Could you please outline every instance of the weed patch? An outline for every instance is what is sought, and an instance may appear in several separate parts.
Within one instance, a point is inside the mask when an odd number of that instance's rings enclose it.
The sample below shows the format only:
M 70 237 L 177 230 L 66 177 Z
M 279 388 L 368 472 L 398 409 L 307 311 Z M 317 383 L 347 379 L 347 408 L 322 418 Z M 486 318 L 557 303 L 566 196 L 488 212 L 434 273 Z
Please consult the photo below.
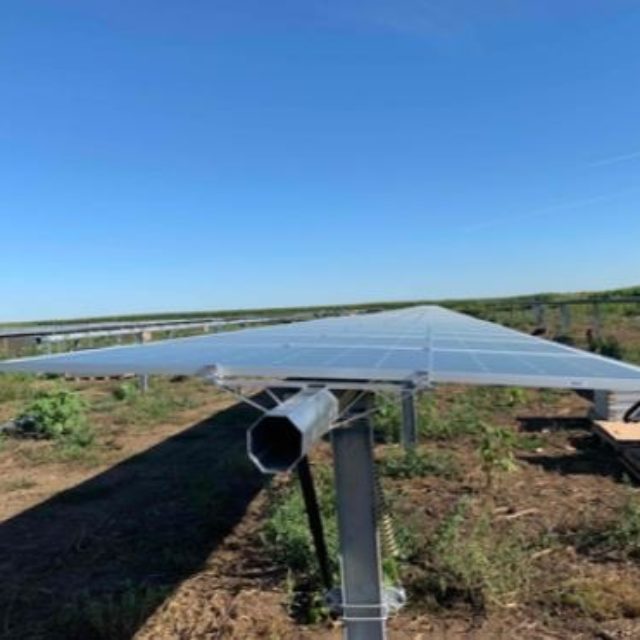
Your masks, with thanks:
M 192 408 L 196 405 L 189 396 L 181 392 L 181 387 L 176 388 L 166 381 L 152 379 L 147 393 L 141 393 L 133 383 L 123 383 L 114 389 L 113 394 L 116 404 L 106 404 L 101 408 L 112 413 L 114 423 L 127 426 L 135 424 L 144 425 L 160 422 L 168 419 L 176 413 L 182 410 Z
M 291 614 L 302 622 L 311 623 L 326 616 L 326 611 L 320 604 L 319 595 L 322 584 L 302 496 L 297 485 L 292 485 L 283 489 L 272 491 L 270 509 L 262 533 L 262 540 L 270 558 L 288 570 L 288 588 Z M 335 512 L 335 498 L 331 475 L 327 468 L 315 468 L 314 472 L 317 495 L 324 528 L 329 555 L 333 562 L 332 571 L 336 577 L 338 568 L 336 561 L 338 546 L 337 524 Z
M 401 418 L 401 409 L 398 401 L 394 401 L 379 395 L 376 398 L 376 403 L 373 424 L 375 436 L 377 441 L 385 443 L 393 443 L 398 442 L 400 438 Z
M 577 610 L 582 614 L 599 621 L 623 618 L 635 618 L 640 617 L 640 585 L 630 583 L 615 576 L 601 577 L 571 579 L 565 583 L 556 595 L 556 600 L 561 604 Z
M 393 478 L 407 478 L 422 477 L 430 475 L 452 479 L 458 478 L 460 474 L 457 463 L 451 454 L 434 450 L 427 450 L 419 449 L 406 451 L 393 451 L 388 453 L 381 462 L 380 469 L 382 475 Z
M 595 529 L 586 528 L 574 534 L 575 543 L 579 550 L 588 553 L 592 552 L 601 553 L 615 554 L 625 559 L 640 559 L 640 500 L 631 494 L 619 510 L 614 519 L 602 527 Z
M 18 420 L 22 431 L 27 435 L 31 432 L 37 437 L 54 440 L 67 446 L 80 447 L 86 447 L 94 442 L 94 434 L 86 419 L 86 404 L 78 395 L 62 387 L 51 390 L 37 392 L 34 399 L 24 410 Z
M 484 425 L 482 437 L 478 448 L 478 452 L 481 460 L 481 467 L 485 477 L 486 487 L 490 489 L 494 485 L 497 473 L 506 472 L 514 471 L 517 467 L 514 454 L 514 448 L 516 441 L 516 434 L 511 430 L 506 428 Z
M 0 403 L 12 402 L 17 401 L 22 401 L 29 398 L 32 392 L 28 383 L 29 377 L 22 374 L 5 374 L 0 377 Z
M 478 512 L 469 496 L 460 500 L 450 515 L 443 520 L 424 551 L 424 575 L 412 583 L 412 589 L 438 607 L 449 607 L 463 602 L 481 612 L 492 606 L 505 606 L 517 602 L 527 593 L 534 571 L 531 549 L 521 534 L 515 529 L 495 529 L 492 524 L 490 512 L 485 509 Z
M 450 405 L 444 409 L 438 406 L 436 398 L 432 393 L 421 399 L 418 406 L 419 424 L 419 432 L 425 438 L 437 440 L 444 440 L 467 436 L 475 436 L 482 432 L 482 417 L 477 406 L 467 394 L 457 394 Z

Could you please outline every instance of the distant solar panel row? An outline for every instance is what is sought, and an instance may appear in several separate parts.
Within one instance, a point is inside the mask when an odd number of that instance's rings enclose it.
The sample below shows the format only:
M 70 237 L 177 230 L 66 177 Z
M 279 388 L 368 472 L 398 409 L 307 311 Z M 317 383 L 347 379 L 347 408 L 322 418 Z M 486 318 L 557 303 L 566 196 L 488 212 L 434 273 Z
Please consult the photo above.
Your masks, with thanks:
M 86 351 L 0 362 L 0 371 L 67 373 L 74 375 L 111 375 L 120 373 L 197 375 L 214 366 L 221 376 L 232 378 L 318 379 L 330 381 L 363 380 L 377 382 L 399 382 L 413 380 L 438 383 L 453 382 L 475 384 L 622 390 L 640 390 L 640 368 L 538 338 L 434 306 L 422 306 L 375 314 L 330 318 L 131 346 Z

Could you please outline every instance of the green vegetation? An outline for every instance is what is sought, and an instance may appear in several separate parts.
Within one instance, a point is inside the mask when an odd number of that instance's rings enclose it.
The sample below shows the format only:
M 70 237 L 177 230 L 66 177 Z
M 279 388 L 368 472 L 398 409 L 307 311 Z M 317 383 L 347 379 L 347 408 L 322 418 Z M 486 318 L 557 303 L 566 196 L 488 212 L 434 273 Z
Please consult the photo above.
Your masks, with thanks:
M 118 385 L 112 392 L 115 399 L 121 401 L 126 401 L 130 402 L 134 400 L 138 397 L 139 393 L 139 387 L 131 382 L 125 382 Z
M 270 506 L 268 516 L 262 531 L 262 539 L 270 558 L 279 565 L 287 568 L 291 613 L 297 618 L 310 623 L 315 622 L 327 615 L 320 596 L 322 584 L 314 548 L 308 525 L 304 503 L 299 487 L 295 484 L 270 493 Z M 333 562 L 332 569 L 337 578 L 337 524 L 335 512 L 335 498 L 331 473 L 327 467 L 314 468 L 315 483 L 329 555 Z
M 313 544 L 307 521 L 303 498 L 297 484 L 270 493 L 271 504 L 262 535 L 262 540 L 269 550 L 270 557 L 293 572 L 303 575 L 315 585 L 320 581 Z M 327 544 L 332 557 L 337 558 L 337 524 L 335 516 L 334 492 L 331 475 L 328 468 L 323 467 L 314 469 L 314 476 L 320 509 L 323 520 Z M 336 564 L 333 570 L 337 570 Z
M 470 497 L 462 497 L 453 510 L 441 523 L 431 538 L 420 559 L 424 571 L 412 584 L 412 589 L 436 606 L 451 606 L 459 602 L 464 602 L 481 611 L 491 606 L 507 606 L 522 599 L 526 594 L 535 573 L 531 546 L 519 532 L 512 528 L 499 530 L 493 526 L 490 512 L 485 508 L 479 510 Z
M 197 406 L 193 399 L 187 391 L 186 385 L 172 382 L 164 378 L 153 377 L 150 381 L 149 387 L 146 393 L 141 393 L 136 382 L 125 382 L 118 385 L 112 392 L 112 399 L 106 399 L 96 405 L 95 410 L 102 412 L 108 412 L 112 418 L 114 424 L 125 426 L 135 425 L 142 426 L 166 420 L 179 411 L 192 408 Z
M 460 473 L 458 466 L 454 458 L 450 453 L 434 450 L 417 449 L 408 451 L 398 450 L 387 453 L 380 464 L 380 468 L 382 475 L 394 478 L 405 478 L 422 477 L 430 475 L 452 479 L 458 478 Z
M 439 406 L 436 397 L 432 394 L 427 394 L 421 398 L 418 406 L 419 424 L 419 434 L 427 440 L 444 440 L 467 436 L 475 436 L 482 432 L 482 418 L 481 411 L 473 401 L 473 392 L 456 394 L 447 406 Z
M 535 434 L 515 434 L 515 439 L 514 448 L 532 452 L 544 448 L 546 444 L 546 442 L 543 437 Z
M 586 527 L 569 537 L 575 538 L 576 546 L 582 551 L 588 553 L 601 553 L 616 554 L 625 559 L 640 560 L 640 500 L 635 494 L 629 494 L 625 502 L 609 522 L 596 528 Z
M 636 618 L 640 616 L 640 592 L 639 585 L 620 579 L 616 576 L 599 576 L 595 577 L 582 577 L 569 579 L 561 586 L 556 595 L 556 599 L 560 604 L 577 610 L 580 614 L 598 621 L 612 620 L 624 618 Z
M 478 448 L 478 452 L 481 460 L 481 467 L 484 474 L 486 487 L 490 489 L 493 487 L 497 473 L 514 471 L 517 467 L 514 455 L 514 447 L 517 441 L 516 434 L 509 429 L 495 426 L 484 425 L 482 437 Z
M 58 441 L 68 445 L 86 447 L 94 442 L 94 433 L 86 420 L 86 405 L 80 396 L 62 387 L 51 390 L 42 390 L 37 392 L 32 402 L 27 405 L 18 421 L 30 426 L 37 436 Z
M 326 618 L 328 613 L 322 599 L 323 589 L 315 552 L 309 528 L 303 498 L 296 483 L 270 491 L 270 504 L 261 537 L 269 558 L 277 564 L 286 568 L 290 612 L 300 622 L 313 623 Z M 398 561 L 408 557 L 415 544 L 413 532 L 406 526 L 394 534 L 388 507 L 382 496 L 379 496 L 379 513 L 383 553 L 383 567 L 386 581 L 396 582 L 398 572 Z M 316 488 L 332 570 L 334 578 L 338 580 L 338 544 L 335 496 L 331 471 L 329 467 L 320 466 L 314 470 Z
M 376 395 L 375 413 L 373 417 L 373 423 L 376 440 L 385 443 L 394 443 L 398 442 L 400 438 L 401 420 L 401 410 L 399 400 L 391 399 L 381 395 Z
M 21 374 L 3 374 L 0 378 L 0 403 L 4 403 L 24 400 L 30 396 L 31 390 L 28 376 Z

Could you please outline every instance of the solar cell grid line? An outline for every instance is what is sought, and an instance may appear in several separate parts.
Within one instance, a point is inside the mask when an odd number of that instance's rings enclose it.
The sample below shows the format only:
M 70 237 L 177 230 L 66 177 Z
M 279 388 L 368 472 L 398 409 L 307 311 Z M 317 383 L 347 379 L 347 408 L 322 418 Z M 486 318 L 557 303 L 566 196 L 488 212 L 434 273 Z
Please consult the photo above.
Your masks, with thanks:
M 143 345 L 120 346 L 0 362 L 0 371 L 18 371 L 38 373 L 66 373 L 71 375 L 158 374 L 203 375 L 213 369 L 227 382 L 268 379 L 275 381 L 316 380 L 358 384 L 365 379 L 372 385 L 401 384 L 420 378 L 422 385 L 450 383 L 640 391 L 640 367 L 616 361 L 435 306 L 420 306 L 365 315 L 335 317 L 243 329 L 235 332 L 159 341 Z

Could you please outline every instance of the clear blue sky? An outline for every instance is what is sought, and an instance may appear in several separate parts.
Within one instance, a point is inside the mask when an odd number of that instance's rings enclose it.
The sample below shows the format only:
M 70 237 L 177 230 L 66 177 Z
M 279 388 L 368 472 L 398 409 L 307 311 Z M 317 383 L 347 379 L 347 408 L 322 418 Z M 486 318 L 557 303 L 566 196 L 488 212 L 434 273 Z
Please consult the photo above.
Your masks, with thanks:
M 134 312 L 510 294 L 547 290 L 591 289 L 640 283 L 640 3 L 636 0 L 126 0 L 4 0 L 0 9 L 0 320 L 8 320 Z

